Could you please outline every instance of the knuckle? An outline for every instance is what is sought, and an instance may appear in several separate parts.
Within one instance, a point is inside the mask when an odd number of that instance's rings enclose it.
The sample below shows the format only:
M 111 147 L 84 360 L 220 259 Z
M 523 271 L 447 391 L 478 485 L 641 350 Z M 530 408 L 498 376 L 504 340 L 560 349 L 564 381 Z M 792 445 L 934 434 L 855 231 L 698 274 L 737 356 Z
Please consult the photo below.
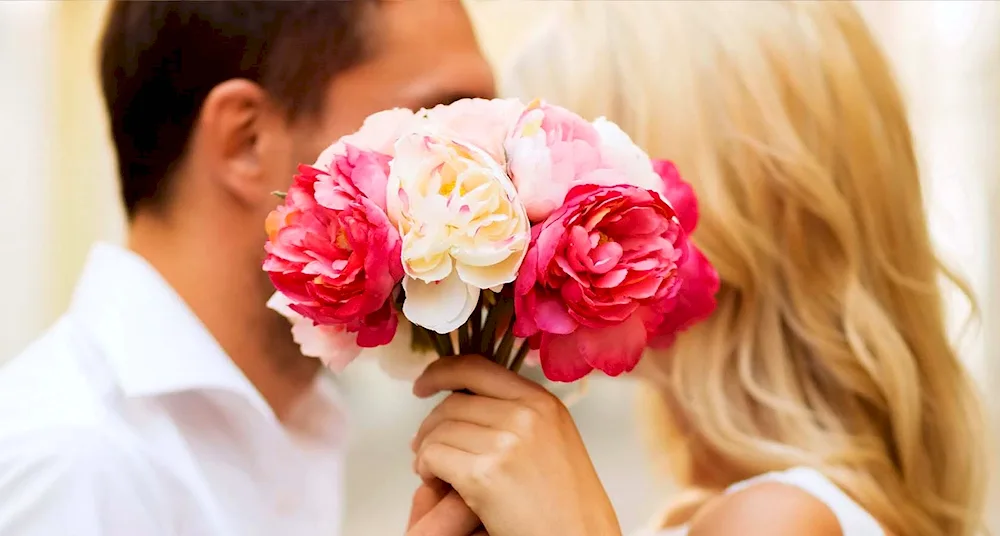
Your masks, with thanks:
M 519 407 L 511 416 L 511 425 L 514 430 L 523 433 L 528 433 L 534 428 L 538 420 L 539 414 L 530 408 L 528 407 Z
M 428 431 L 427 431 L 423 438 L 422 445 L 427 446 L 437 443 L 437 440 L 441 433 L 442 427 L 444 427 L 446 423 L 440 423 Z
M 565 409 L 561 401 L 554 395 L 548 392 L 541 393 L 532 400 L 532 406 L 539 414 L 547 419 L 559 417 Z
M 417 459 L 425 461 L 435 458 L 439 445 L 433 441 L 429 435 L 427 440 L 425 440 L 420 446 L 417 452 Z
M 502 469 L 502 463 L 500 458 L 495 456 L 480 456 L 475 462 L 469 475 L 469 480 L 475 490 L 484 490 L 492 488 L 497 482 Z
M 496 442 L 496 448 L 499 454 L 507 454 L 516 450 L 521 440 L 519 436 L 513 433 L 507 432 L 501 432 L 497 435 Z

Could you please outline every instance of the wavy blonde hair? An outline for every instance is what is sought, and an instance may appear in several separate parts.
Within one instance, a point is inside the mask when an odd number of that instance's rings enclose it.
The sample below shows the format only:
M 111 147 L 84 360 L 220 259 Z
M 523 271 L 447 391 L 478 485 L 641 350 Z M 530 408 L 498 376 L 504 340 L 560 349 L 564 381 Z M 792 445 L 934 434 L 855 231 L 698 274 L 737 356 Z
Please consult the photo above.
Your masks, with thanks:
M 592 118 L 603 115 L 616 122 L 653 156 L 675 160 L 701 199 L 701 220 L 694 239 L 719 270 L 723 282 L 714 316 L 679 339 L 670 355 L 653 358 L 659 408 L 668 410 L 658 424 L 684 440 L 680 477 L 689 486 L 715 490 L 750 476 L 797 466 L 815 467 L 859 501 L 893 533 L 917 536 L 969 535 L 979 530 L 984 494 L 984 421 L 974 388 L 947 338 L 939 281 L 942 274 L 970 298 L 967 286 L 945 269 L 933 251 L 925 219 L 920 182 L 905 111 L 888 66 L 858 12 L 847 2 L 615 2 L 572 2 L 561 17 L 520 54 L 507 80 L 507 93 L 527 98 L 543 97 Z

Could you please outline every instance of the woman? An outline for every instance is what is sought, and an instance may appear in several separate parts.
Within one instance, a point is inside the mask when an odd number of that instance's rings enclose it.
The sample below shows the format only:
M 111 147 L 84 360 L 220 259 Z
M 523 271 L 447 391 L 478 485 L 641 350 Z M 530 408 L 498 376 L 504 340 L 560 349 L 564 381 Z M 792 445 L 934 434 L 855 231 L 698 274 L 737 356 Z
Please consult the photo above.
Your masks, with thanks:
M 935 257 L 927 231 L 916 164 L 903 106 L 885 61 L 851 3 L 583 2 L 570 4 L 564 18 L 524 52 L 513 73 L 514 94 L 524 97 L 542 96 L 588 117 L 607 115 L 656 157 L 673 159 L 699 195 L 701 215 L 694 239 L 721 273 L 718 309 L 709 320 L 682 335 L 670 351 L 645 358 L 639 372 L 650 390 L 651 428 L 662 429 L 655 442 L 688 497 L 656 521 L 654 533 L 704 535 L 970 535 L 978 530 L 983 498 L 983 423 L 974 390 L 946 337 L 938 279 L 942 274 L 965 291 Z M 453 484 L 493 536 L 620 534 L 615 516 L 566 410 L 541 388 L 476 358 L 438 361 L 414 386 L 418 396 L 465 388 L 476 394 L 453 394 L 428 417 L 415 441 L 417 471 Z

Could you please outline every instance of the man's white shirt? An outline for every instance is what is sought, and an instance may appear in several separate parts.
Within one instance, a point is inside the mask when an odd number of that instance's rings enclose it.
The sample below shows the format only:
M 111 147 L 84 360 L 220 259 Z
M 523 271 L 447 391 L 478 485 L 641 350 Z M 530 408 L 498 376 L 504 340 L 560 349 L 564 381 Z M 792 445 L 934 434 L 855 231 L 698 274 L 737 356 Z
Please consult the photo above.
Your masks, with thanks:
M 97 245 L 91 253 L 69 310 L 48 332 L 17 357 L 0 367 L 0 536 L 168 536 L 339 535 L 342 514 L 346 417 L 329 378 L 321 377 L 291 417 L 281 424 L 264 400 L 171 287 L 140 256 L 114 245 Z

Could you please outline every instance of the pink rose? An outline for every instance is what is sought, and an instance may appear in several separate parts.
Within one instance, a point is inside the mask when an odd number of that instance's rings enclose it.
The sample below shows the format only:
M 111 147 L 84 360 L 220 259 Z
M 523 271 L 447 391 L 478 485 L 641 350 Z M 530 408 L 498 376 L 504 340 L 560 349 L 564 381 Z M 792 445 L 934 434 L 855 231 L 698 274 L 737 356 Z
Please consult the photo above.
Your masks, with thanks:
M 537 340 L 541 363 L 545 376 L 554 381 L 575 381 L 597 368 L 613 377 L 633 369 L 647 344 L 650 329 L 660 324 L 661 301 L 673 299 L 678 289 L 677 264 L 684 254 L 678 247 L 682 231 L 673 210 L 658 193 L 628 185 L 611 186 L 579 185 L 569 191 L 563 204 L 542 223 L 533 227 L 532 241 L 515 285 L 515 336 Z
M 267 257 L 264 266 L 277 290 L 291 300 L 290 309 L 320 325 L 344 325 L 349 332 L 356 332 L 358 346 L 371 347 L 388 343 L 395 332 L 397 320 L 389 299 L 393 289 L 402 277 L 399 235 L 375 200 L 365 195 L 369 190 L 375 198 L 381 190 L 383 204 L 389 157 L 383 154 L 365 151 L 346 144 L 344 154 L 333 155 L 326 170 L 302 165 L 287 195 L 285 205 L 275 210 L 268 219 Z
M 439 105 L 425 112 L 429 123 L 439 130 L 436 134 L 481 148 L 502 166 L 506 163 L 504 144 L 506 137 L 520 117 L 526 106 L 517 99 L 490 99 L 469 98 L 459 100 L 447 105 Z
M 654 160 L 653 165 L 655 170 L 664 181 L 666 196 L 672 204 L 684 232 L 682 239 L 683 259 L 678 268 L 678 276 L 680 284 L 676 299 L 662 302 L 659 313 L 661 322 L 653 329 L 654 336 L 650 343 L 652 347 L 663 348 L 672 344 L 677 334 L 711 315 L 716 307 L 716 295 L 720 287 L 719 275 L 705 256 L 690 240 L 690 235 L 697 225 L 699 215 L 697 201 L 691 186 L 682 179 L 675 166 L 670 161 Z

